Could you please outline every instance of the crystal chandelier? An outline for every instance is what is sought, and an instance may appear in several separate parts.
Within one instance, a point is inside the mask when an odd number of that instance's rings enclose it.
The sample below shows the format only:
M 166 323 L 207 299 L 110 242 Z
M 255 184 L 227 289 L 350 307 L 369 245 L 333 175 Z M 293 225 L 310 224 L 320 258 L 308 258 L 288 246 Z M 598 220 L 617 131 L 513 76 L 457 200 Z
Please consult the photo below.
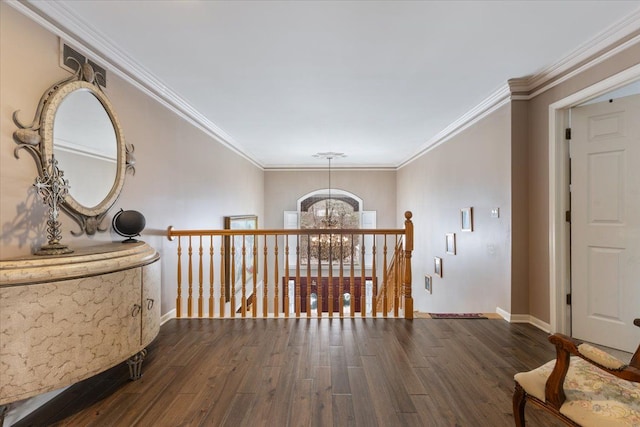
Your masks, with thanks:
M 325 210 L 323 218 L 321 220 L 324 228 L 336 228 L 339 222 L 338 218 L 334 214 L 334 210 L 331 193 L 332 189 L 331 182 L 331 170 L 332 160 L 336 158 L 343 158 L 347 156 L 343 153 L 335 152 L 320 152 L 313 155 L 313 157 L 326 159 L 328 162 L 328 197 L 325 201 Z

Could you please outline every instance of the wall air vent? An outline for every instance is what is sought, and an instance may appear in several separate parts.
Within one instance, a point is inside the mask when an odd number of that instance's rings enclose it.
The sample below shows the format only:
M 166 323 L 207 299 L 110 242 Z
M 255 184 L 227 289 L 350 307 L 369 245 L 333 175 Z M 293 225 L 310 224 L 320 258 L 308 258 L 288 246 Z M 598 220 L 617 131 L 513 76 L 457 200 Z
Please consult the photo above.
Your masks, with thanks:
M 74 73 L 78 70 L 79 64 L 82 64 L 86 62 L 90 64 L 96 74 L 96 81 L 101 87 L 106 88 L 107 79 L 106 78 L 107 74 L 105 68 L 99 65 L 62 41 L 60 39 L 60 67 Z

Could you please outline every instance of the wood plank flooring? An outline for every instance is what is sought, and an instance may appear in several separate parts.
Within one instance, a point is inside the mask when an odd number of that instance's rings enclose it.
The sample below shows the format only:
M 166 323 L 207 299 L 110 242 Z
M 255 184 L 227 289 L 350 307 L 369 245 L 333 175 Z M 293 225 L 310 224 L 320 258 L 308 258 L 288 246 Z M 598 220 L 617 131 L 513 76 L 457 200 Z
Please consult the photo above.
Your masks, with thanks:
M 179 319 L 174 319 L 162 326 L 159 336 L 151 345 L 143 367 L 143 378 L 134 382 L 128 380 L 128 369 L 124 363 L 71 387 L 14 426 L 421 426 L 480 426 L 497 427 L 514 425 L 511 406 L 514 373 L 528 370 L 554 358 L 554 350 L 543 332 L 530 325 L 508 323 L 502 320 L 364 319 Z M 558 422 L 534 407 L 527 407 L 528 426 L 559 426 Z

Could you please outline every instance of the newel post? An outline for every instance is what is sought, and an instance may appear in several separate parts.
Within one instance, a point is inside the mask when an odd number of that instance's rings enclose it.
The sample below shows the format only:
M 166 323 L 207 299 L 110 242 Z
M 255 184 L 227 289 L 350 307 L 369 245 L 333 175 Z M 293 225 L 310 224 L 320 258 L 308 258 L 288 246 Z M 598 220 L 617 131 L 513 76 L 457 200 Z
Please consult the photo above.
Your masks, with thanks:
M 413 247 L 413 224 L 411 220 L 412 216 L 412 211 L 406 211 L 405 214 L 405 246 L 404 244 L 405 269 L 403 277 L 403 286 L 405 319 L 413 319 L 413 309 L 412 286 L 412 276 L 411 259 Z

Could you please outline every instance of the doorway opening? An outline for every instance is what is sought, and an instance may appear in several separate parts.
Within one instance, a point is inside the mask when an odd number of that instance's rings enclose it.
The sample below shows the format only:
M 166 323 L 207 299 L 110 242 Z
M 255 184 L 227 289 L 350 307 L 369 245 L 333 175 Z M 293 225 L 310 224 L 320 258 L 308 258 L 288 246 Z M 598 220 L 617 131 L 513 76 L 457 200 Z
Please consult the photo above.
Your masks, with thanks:
M 640 64 L 639 64 L 550 105 L 549 110 L 549 223 L 550 231 L 549 261 L 550 273 L 550 324 L 552 332 L 571 333 L 571 320 L 569 307 L 566 302 L 566 295 L 570 293 L 571 287 L 571 277 L 570 273 L 571 257 L 570 225 L 566 220 L 566 212 L 570 210 L 569 178 L 569 147 L 565 135 L 565 130 L 570 124 L 570 118 L 568 112 L 571 108 L 590 102 L 594 102 L 620 95 L 620 90 L 626 90 L 631 87 L 640 85 Z

